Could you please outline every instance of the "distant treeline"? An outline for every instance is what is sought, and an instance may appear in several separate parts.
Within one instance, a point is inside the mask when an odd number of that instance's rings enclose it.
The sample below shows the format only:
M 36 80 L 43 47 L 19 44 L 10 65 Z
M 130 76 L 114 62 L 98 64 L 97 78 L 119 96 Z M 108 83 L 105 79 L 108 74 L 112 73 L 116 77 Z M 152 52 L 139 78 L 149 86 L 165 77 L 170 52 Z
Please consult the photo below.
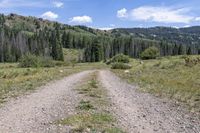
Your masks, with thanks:
M 141 53 L 146 49 L 152 46 L 156 46 L 160 51 L 160 55 L 162 56 L 177 55 L 183 55 L 188 54 L 186 55 L 196 54 L 200 54 L 200 45 L 191 45 L 173 44 L 169 43 L 160 41 L 156 41 L 148 40 L 144 39 L 134 38 L 130 36 L 125 36 L 127 37 L 116 37 L 112 38 L 102 37 L 94 39 L 94 40 L 91 44 L 86 47 L 84 57 L 85 61 L 92 62 L 103 60 L 105 60 L 112 57 L 117 54 L 122 53 L 126 55 L 129 55 L 130 57 L 139 58 Z
M 112 57 L 117 54 L 122 53 L 129 56 L 138 58 L 143 51 L 147 48 L 151 46 L 156 46 L 160 51 L 161 56 L 175 55 L 192 54 L 200 54 L 200 44 L 188 44 L 188 45 L 176 43 L 170 43 L 166 41 L 158 41 L 147 39 L 141 38 L 137 38 L 130 35 L 117 35 L 110 32 L 102 31 L 89 28 L 82 26 L 70 26 L 44 20 L 38 18 L 28 17 L 19 16 L 14 14 L 7 15 L 9 16 L 0 15 L 0 62 L 15 62 L 19 60 L 24 54 L 29 53 L 40 56 L 50 57 L 56 60 L 63 60 L 63 54 L 62 47 L 66 48 L 83 49 L 84 52 L 81 56 L 80 61 L 85 62 L 95 62 L 108 59 Z

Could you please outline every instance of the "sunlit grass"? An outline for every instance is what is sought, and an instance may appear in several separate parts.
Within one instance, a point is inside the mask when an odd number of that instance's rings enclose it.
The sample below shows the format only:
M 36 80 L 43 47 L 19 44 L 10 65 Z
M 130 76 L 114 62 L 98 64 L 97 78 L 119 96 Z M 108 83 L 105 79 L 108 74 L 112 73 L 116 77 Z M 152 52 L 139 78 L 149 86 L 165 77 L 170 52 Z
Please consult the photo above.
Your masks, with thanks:
M 15 97 L 28 91 L 34 90 L 39 86 L 43 85 L 48 82 L 55 79 L 58 79 L 71 74 L 86 70 L 98 69 L 105 68 L 105 65 L 104 65 L 100 63 L 78 64 L 77 63 L 75 67 L 70 66 L 62 67 L 55 67 L 45 68 L 41 67 L 37 68 L 19 68 L 17 63 L 10 63 L 2 64 L 0 62 L 0 102 L 4 102 L 5 101 L 9 98 L 11 97 Z
M 124 71 L 116 70 L 118 71 L 112 70 L 116 73 L 122 77 L 127 79 L 128 81 L 132 83 L 136 83 L 140 86 L 140 90 L 154 94 L 157 96 L 170 98 L 175 99 L 178 101 L 186 103 L 190 108 L 193 111 L 200 111 L 200 64 L 192 67 L 185 66 L 185 62 L 182 56 L 177 56 L 175 57 L 165 57 L 155 60 L 139 61 L 141 60 L 132 60 L 131 63 L 133 67 L 130 71 L 130 73 L 125 73 Z

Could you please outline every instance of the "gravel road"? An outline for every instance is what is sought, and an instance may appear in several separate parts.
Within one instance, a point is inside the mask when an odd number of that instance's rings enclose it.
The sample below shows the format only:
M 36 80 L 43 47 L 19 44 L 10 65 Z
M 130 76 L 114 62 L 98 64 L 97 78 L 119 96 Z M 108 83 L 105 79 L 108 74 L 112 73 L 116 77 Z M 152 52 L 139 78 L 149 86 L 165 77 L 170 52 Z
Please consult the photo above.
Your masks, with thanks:
M 89 75 L 93 71 L 86 71 L 76 74 L 72 75 L 61 80 L 56 81 L 49 83 L 45 86 L 41 87 L 35 92 L 31 94 L 14 99 L 5 104 L 0 110 L 0 133 L 45 133 L 68 132 L 69 128 L 67 127 L 57 127 L 52 124 L 53 121 L 61 119 L 67 117 L 65 116 L 73 113 L 79 98 L 75 91 L 73 89 L 83 78 Z
M 181 107 L 177 105 L 172 102 L 157 98 L 149 94 L 141 93 L 137 91 L 135 86 L 129 84 L 119 78 L 109 71 L 100 71 L 99 78 L 102 84 L 108 91 L 109 97 L 112 103 L 112 111 L 118 120 L 119 124 L 129 133 L 152 133 L 156 132 L 161 133 L 200 133 L 200 121 L 199 116 L 195 116 L 194 114 L 191 114 Z
M 156 133 L 154 132 L 163 133 L 200 133 L 200 119 L 198 115 L 195 115 L 188 112 L 183 108 L 177 105 L 170 101 L 167 101 L 163 99 L 157 98 L 149 94 L 141 93 L 137 91 L 136 87 L 127 83 L 116 76 L 111 72 L 107 70 L 101 70 L 98 74 L 98 79 L 102 84 L 104 88 L 108 90 L 108 95 L 111 102 L 111 111 L 118 121 L 118 124 L 128 133 Z M 37 89 L 37 91 L 31 94 L 19 97 L 19 98 L 11 100 L 2 107 L 0 109 L 0 133 L 70 133 L 70 127 L 65 127 L 52 123 L 68 116 L 74 114 L 76 106 L 81 98 L 79 94 L 78 96 L 74 90 L 74 89 L 78 83 L 83 82 L 83 79 L 90 75 L 94 71 L 87 71 L 72 75 L 61 80 L 51 82 L 44 86 Z

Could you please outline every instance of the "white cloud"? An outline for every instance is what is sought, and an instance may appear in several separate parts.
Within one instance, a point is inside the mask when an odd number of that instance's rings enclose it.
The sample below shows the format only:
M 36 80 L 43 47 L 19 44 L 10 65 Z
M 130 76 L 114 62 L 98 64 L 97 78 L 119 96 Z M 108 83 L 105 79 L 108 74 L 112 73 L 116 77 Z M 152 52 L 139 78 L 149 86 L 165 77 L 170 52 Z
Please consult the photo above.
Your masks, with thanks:
M 85 16 L 76 16 L 72 18 L 71 17 L 69 22 L 72 23 L 84 24 L 85 23 L 92 23 L 93 21 L 91 17 L 89 16 L 83 15 Z
M 101 27 L 96 29 L 102 30 L 106 30 L 106 31 L 114 29 L 116 27 L 115 24 L 111 24 L 107 27 Z
M 185 28 L 191 27 L 191 25 L 184 25 L 186 26 L 182 26 Z
M 126 18 L 127 16 L 127 10 L 128 9 L 124 8 L 122 9 L 121 9 L 117 11 L 117 17 L 120 18 Z
M 58 1 L 54 1 L 56 2 L 53 2 L 53 5 L 58 8 L 65 6 L 64 5 L 64 3 Z
M 168 23 L 191 23 L 189 22 L 194 21 L 195 18 L 192 16 L 187 15 L 187 14 L 189 11 L 188 9 L 184 8 L 180 8 L 176 9 L 168 7 L 161 7 L 145 6 L 141 6 L 143 7 L 136 8 L 129 11 L 128 12 L 125 8 L 121 10 L 120 10 L 117 12 L 117 16 L 120 18 L 125 18 L 130 20 L 147 21 L 153 22 Z
M 42 18 L 47 19 L 53 20 L 58 18 L 58 15 L 50 11 L 48 11 L 44 13 L 41 15 Z
M 102 30 L 106 30 L 106 31 L 114 29 L 113 27 L 101 27 L 103 28 L 98 28 L 96 29 Z
M 181 27 L 177 26 L 171 26 L 172 28 L 179 29 Z
M 197 17 L 196 16 L 195 21 L 200 21 L 200 17 Z

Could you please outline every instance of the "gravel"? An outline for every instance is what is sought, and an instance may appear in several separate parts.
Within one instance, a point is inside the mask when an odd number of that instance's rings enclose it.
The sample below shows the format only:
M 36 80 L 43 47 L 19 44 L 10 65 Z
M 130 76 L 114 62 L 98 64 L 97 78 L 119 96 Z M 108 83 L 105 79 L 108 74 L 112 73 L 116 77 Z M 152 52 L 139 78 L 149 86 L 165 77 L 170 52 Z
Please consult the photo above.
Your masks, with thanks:
M 84 78 L 93 71 L 86 71 L 76 74 L 72 75 L 61 80 L 56 81 L 49 83 L 45 86 L 41 87 L 35 92 L 31 94 L 20 97 L 16 99 L 12 99 L 1 108 L 0 109 L 0 133 L 53 133 L 60 132 L 66 133 L 70 131 L 70 127 L 65 127 L 60 125 L 56 126 L 54 122 L 74 113 L 75 107 L 78 102 L 79 97 L 73 89 Z
M 190 113 L 185 109 L 181 106 L 174 103 L 169 100 L 163 99 L 158 98 L 146 93 L 142 93 L 137 90 L 136 86 L 131 85 L 117 77 L 111 72 L 106 70 L 104 71 L 100 71 L 99 78 L 102 84 L 108 91 L 109 97 L 111 101 L 112 105 L 112 111 L 118 120 L 119 125 L 126 131 L 129 133 L 156 133 L 154 132 L 163 133 L 200 133 L 200 119 L 199 115 Z

